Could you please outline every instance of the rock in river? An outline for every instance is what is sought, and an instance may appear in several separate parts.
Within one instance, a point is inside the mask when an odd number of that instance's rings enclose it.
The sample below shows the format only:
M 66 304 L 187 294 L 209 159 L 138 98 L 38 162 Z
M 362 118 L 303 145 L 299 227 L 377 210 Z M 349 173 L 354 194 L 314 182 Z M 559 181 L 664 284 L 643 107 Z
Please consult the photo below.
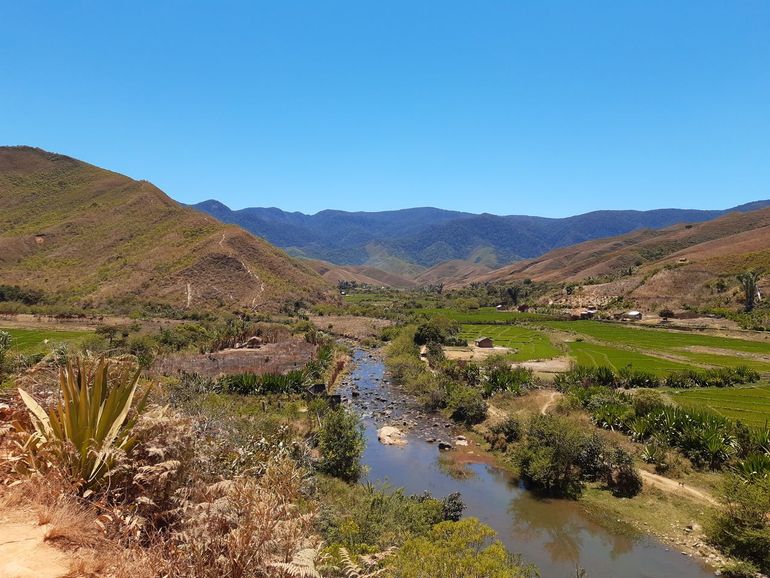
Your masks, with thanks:
M 402 431 L 395 427 L 389 426 L 384 426 L 378 430 L 378 438 L 379 442 L 385 445 L 405 445 L 407 441 Z

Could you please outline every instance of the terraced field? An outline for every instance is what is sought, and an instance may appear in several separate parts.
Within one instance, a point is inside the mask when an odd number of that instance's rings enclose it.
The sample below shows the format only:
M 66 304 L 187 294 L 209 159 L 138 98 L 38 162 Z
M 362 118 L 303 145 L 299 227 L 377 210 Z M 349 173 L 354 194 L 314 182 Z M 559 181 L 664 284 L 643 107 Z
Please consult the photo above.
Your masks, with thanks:
M 763 356 L 770 360 L 770 336 L 760 341 L 746 340 L 694 333 L 661 329 L 642 329 L 619 324 L 593 321 L 544 321 L 538 324 L 546 328 L 575 333 L 609 344 L 619 343 L 632 348 L 637 348 L 646 355 L 654 357 L 655 351 L 675 355 L 699 365 L 708 365 L 720 367 L 733 367 L 739 365 L 746 365 L 762 372 L 770 372 L 770 361 L 751 356 Z M 697 347 L 718 350 L 707 352 L 690 350 Z
M 669 392 L 673 400 L 681 406 L 709 410 L 724 416 L 741 421 L 747 425 L 761 427 L 766 426 L 770 421 L 770 383 L 761 385 L 747 386 L 733 388 L 707 388 L 676 391 Z
M 529 327 L 514 325 L 488 325 L 466 324 L 462 326 L 461 337 L 471 343 L 479 337 L 492 337 L 495 345 L 512 348 L 516 352 L 511 354 L 511 358 L 517 361 L 524 361 L 538 359 L 548 359 L 559 356 L 561 353 L 557 347 L 553 345 L 546 333 Z
M 7 332 L 12 336 L 12 344 L 11 351 L 15 353 L 28 354 L 42 352 L 52 349 L 55 345 L 72 342 L 79 343 L 91 332 L 83 331 L 60 330 L 38 329 L 5 329 L 0 326 L 0 330 Z
M 688 369 L 688 365 L 680 363 L 667 359 L 647 355 L 634 351 L 586 342 L 570 342 L 568 346 L 569 352 L 578 364 L 592 366 L 605 366 L 610 367 L 617 371 L 626 366 L 630 366 L 634 369 L 651 373 L 661 376 L 673 371 Z

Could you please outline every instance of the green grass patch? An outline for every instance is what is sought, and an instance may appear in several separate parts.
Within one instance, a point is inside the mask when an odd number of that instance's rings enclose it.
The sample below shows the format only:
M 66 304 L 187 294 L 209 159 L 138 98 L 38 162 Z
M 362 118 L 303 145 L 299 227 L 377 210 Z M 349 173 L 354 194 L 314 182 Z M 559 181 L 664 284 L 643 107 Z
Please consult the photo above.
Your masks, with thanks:
M 479 337 L 491 337 L 494 341 L 495 346 L 509 347 L 517 351 L 509 355 L 513 360 L 522 361 L 537 359 L 548 359 L 558 356 L 561 352 L 551 342 L 546 333 L 532 328 L 515 325 L 486 325 L 464 324 L 459 336 L 471 343 Z
M 595 367 L 607 366 L 618 372 L 623 367 L 630 366 L 636 370 L 648 372 L 660 376 L 674 371 L 688 369 L 688 365 L 670 360 L 652 356 L 633 351 L 587 342 L 570 342 L 568 346 L 570 354 L 578 364 Z
M 770 384 L 761 384 L 731 388 L 705 388 L 670 391 L 670 396 L 678 405 L 695 409 L 708 410 L 723 416 L 740 421 L 750 426 L 763 427 L 770 422 Z
M 88 335 L 93 333 L 89 331 L 77 330 L 25 329 L 8 329 L 0 327 L 1 331 L 8 332 L 12 338 L 11 350 L 13 353 L 28 354 L 50 351 L 54 346 L 66 343 L 79 344 Z

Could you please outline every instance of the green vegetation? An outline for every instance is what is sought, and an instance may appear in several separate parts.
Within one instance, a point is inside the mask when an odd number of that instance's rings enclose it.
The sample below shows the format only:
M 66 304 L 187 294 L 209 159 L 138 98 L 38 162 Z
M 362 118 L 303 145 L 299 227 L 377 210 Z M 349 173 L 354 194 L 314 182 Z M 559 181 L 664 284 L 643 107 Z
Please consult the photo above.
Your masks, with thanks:
M 472 325 L 464 324 L 459 336 L 471 343 L 480 337 L 489 337 L 493 339 L 495 346 L 509 347 L 513 350 L 509 355 L 511 360 L 520 361 L 539 359 L 549 359 L 557 356 L 561 353 L 551 342 L 547 334 L 534 328 L 517 325 Z
M 128 451 L 137 441 L 130 435 L 136 417 L 128 418 L 138 384 L 139 372 L 128 373 L 119 369 L 111 375 L 109 364 L 101 358 L 91 367 L 79 358 L 74 365 L 69 363 L 60 372 L 59 380 L 61 400 L 48 412 L 23 390 L 19 390 L 22 399 L 28 408 L 35 431 L 30 433 L 24 443 L 24 463 L 28 471 L 45 471 L 47 461 L 54 460 L 64 467 L 73 480 L 87 489 L 100 482 L 107 476 L 118 452 Z M 135 409 L 137 413 L 141 413 L 147 397 L 146 393 Z
M 76 345 L 82 342 L 87 336 L 93 333 L 89 331 L 76 330 L 30 329 L 21 329 L 11 328 L 9 329 L 0 329 L 10 335 L 12 340 L 11 352 L 27 355 L 37 353 L 48 352 L 57 345 L 66 344 L 71 344 Z
M 662 376 L 671 371 L 682 370 L 688 367 L 686 364 L 644 354 L 631 350 L 588 342 L 580 341 L 568 342 L 568 351 L 578 364 L 593 367 L 608 367 L 616 371 L 627 368 L 639 371 L 649 372 L 657 376 Z
M 680 406 L 694 409 L 711 411 L 719 415 L 740 421 L 750 426 L 765 427 L 770 423 L 770 385 L 754 385 L 727 389 L 723 388 L 705 388 L 671 392 L 672 399 Z
M 327 413 L 322 422 L 318 436 L 318 446 L 321 456 L 320 468 L 323 472 L 349 482 L 356 482 L 361 475 L 362 469 L 360 459 L 365 447 L 362 428 L 358 416 L 342 408 L 337 408 Z
M 749 482 L 737 476 L 730 476 L 726 479 L 723 498 L 724 506 L 714 519 L 708 531 L 710 540 L 728 554 L 744 562 L 744 571 L 760 570 L 766 573 L 770 570 L 770 474 L 765 477 Z M 746 566 L 746 562 L 756 567 Z M 754 575 L 755 572 L 743 575 Z

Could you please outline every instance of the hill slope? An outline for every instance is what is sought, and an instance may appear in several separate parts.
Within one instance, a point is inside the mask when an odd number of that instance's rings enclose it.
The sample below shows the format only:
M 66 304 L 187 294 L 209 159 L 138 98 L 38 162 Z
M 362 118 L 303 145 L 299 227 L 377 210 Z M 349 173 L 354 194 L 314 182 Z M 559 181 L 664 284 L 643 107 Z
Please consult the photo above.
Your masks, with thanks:
M 770 207 L 753 211 L 731 213 L 714 220 L 692 225 L 678 225 L 659 230 L 646 229 L 621 236 L 586 242 L 555 250 L 535 259 L 518 262 L 508 266 L 467 280 L 486 282 L 509 282 L 519 279 L 585 284 L 575 299 L 586 304 L 606 302 L 621 295 L 641 304 L 677 306 L 709 303 L 728 306 L 736 304 L 736 295 L 716 288 L 715 282 L 721 277 L 734 285 L 734 275 L 749 269 L 770 272 Z M 766 278 L 762 283 L 764 289 L 769 282 Z
M 712 211 L 669 209 L 646 211 L 598 211 L 561 219 L 514 215 L 510 216 L 481 215 L 430 208 L 420 208 L 370 213 L 364 212 L 322 211 L 314 215 L 285 212 L 275 208 L 250 208 L 233 211 L 218 201 L 210 200 L 194 206 L 225 222 L 237 224 L 296 255 L 323 260 L 342 265 L 368 265 L 401 275 L 419 275 L 423 270 L 450 260 L 469 261 L 489 267 L 501 266 L 519 259 L 537 257 L 554 249 L 589 240 L 623 234 L 642 228 L 662 228 L 678 223 L 695 223 L 717 218 L 731 212 L 744 212 L 770 205 L 770 201 L 761 201 L 725 210 Z M 478 255 L 484 254 L 484 260 L 479 262 Z
M 276 309 L 283 301 L 300 299 L 312 301 L 324 298 L 327 285 L 313 270 L 236 226 L 225 225 L 208 216 L 178 204 L 151 183 L 137 180 L 64 156 L 28 147 L 0 147 L 0 282 L 41 290 L 56 302 L 130 307 L 132 303 L 150 302 L 182 308 L 233 308 Z

